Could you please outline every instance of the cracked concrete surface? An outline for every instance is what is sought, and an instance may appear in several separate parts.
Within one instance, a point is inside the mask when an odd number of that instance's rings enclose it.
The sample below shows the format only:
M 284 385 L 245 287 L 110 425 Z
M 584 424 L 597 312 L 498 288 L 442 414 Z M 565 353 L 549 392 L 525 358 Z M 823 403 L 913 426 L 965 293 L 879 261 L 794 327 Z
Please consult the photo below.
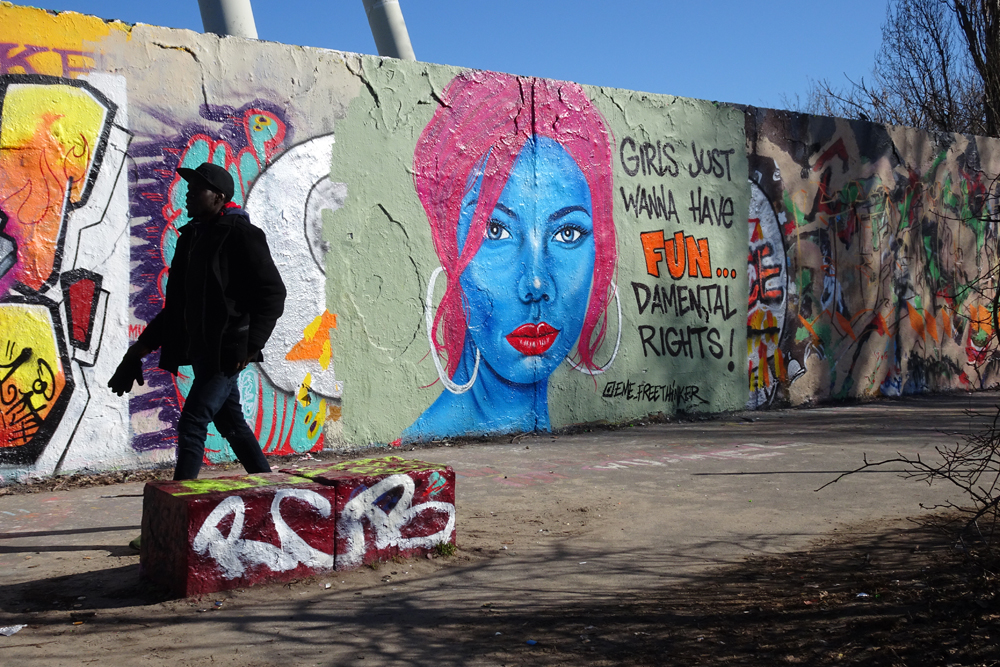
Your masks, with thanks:
M 995 411 L 997 393 L 920 397 L 874 404 L 729 415 L 719 419 L 563 434 L 535 434 L 482 442 L 448 443 L 391 453 L 453 465 L 457 472 L 458 556 L 446 559 L 403 561 L 281 585 L 264 586 L 197 599 L 161 601 L 139 584 L 137 558 L 125 545 L 138 533 L 141 485 L 131 484 L 74 491 L 0 496 L 0 625 L 27 624 L 18 634 L 0 640 L 10 664 L 65 665 L 86 656 L 110 666 L 161 663 L 192 665 L 375 664 L 547 664 L 543 647 L 526 647 L 534 617 L 568 606 L 598 609 L 637 596 L 710 578 L 714 567 L 750 556 L 804 548 L 832 532 L 922 513 L 919 506 L 954 499 L 948 488 L 902 480 L 895 469 L 853 476 L 821 491 L 815 489 L 868 457 L 888 457 L 899 451 L 926 454 L 979 424 L 964 413 L 967 408 Z

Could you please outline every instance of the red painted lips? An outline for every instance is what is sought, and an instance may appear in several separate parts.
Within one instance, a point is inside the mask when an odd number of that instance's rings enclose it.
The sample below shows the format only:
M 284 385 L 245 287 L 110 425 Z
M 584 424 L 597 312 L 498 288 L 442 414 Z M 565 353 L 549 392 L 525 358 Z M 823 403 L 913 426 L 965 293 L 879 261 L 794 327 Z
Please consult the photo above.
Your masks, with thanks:
M 527 356 L 541 355 L 551 347 L 560 332 L 544 321 L 537 323 L 525 323 L 506 336 L 508 343 L 518 351 Z

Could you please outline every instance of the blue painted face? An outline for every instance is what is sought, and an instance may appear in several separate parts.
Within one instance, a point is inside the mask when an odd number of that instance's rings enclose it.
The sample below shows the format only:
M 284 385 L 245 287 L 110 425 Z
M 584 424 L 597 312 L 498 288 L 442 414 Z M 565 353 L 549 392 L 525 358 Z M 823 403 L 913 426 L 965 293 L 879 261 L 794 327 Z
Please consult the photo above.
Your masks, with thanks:
M 522 148 L 487 226 L 482 245 L 460 278 L 465 300 L 469 334 L 484 360 L 499 376 L 516 383 L 535 383 L 548 377 L 572 349 L 580 334 L 590 295 L 595 259 L 590 187 L 578 165 L 559 143 L 544 137 L 535 137 Z M 460 248 L 464 246 L 478 198 L 480 178 L 464 197 L 457 234 Z

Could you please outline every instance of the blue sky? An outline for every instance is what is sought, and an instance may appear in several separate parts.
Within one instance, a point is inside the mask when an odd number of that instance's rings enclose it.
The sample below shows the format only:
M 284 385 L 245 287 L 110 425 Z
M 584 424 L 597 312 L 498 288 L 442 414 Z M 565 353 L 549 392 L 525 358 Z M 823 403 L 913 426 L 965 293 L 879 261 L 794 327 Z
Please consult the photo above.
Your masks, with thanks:
M 841 0 L 832 3 L 813 0 L 701 0 L 468 0 L 401 0 L 401 6 L 418 60 L 721 101 L 783 108 L 783 97 L 805 96 L 811 78 L 842 81 L 845 73 L 854 78 L 868 74 L 880 41 L 887 0 Z M 260 39 L 364 53 L 376 53 L 361 0 L 252 0 Z M 196 30 L 202 29 L 197 0 L 142 2 L 134 0 L 36 0 L 48 9 L 77 11 L 109 18 Z

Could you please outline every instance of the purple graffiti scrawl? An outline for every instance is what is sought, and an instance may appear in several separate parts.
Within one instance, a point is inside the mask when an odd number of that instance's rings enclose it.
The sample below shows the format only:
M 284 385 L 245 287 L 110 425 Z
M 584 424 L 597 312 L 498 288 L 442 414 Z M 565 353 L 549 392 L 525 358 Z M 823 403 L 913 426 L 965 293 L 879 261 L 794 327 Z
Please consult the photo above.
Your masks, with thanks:
M 255 100 L 239 108 L 203 104 L 200 113 L 202 121 L 185 124 L 174 136 L 148 136 L 133 143 L 130 152 L 133 159 L 130 177 L 132 237 L 140 242 L 132 246 L 131 283 L 138 288 L 130 297 L 136 324 L 130 328 L 130 338 L 134 339 L 163 306 L 163 286 L 177 234 L 174 222 L 183 222 L 184 183 L 176 178 L 176 168 L 210 161 L 227 168 L 238 185 L 233 201 L 241 204 L 253 181 L 291 137 L 292 131 L 275 105 L 262 100 Z M 136 451 L 173 447 L 176 443 L 175 425 L 183 400 L 174 378 L 157 367 L 158 354 L 147 356 L 144 367 L 148 391 L 130 398 L 130 413 L 155 411 L 162 428 L 135 434 L 131 444 Z M 174 118 L 160 117 L 165 126 L 178 126 Z M 154 109 L 151 115 L 160 116 Z

